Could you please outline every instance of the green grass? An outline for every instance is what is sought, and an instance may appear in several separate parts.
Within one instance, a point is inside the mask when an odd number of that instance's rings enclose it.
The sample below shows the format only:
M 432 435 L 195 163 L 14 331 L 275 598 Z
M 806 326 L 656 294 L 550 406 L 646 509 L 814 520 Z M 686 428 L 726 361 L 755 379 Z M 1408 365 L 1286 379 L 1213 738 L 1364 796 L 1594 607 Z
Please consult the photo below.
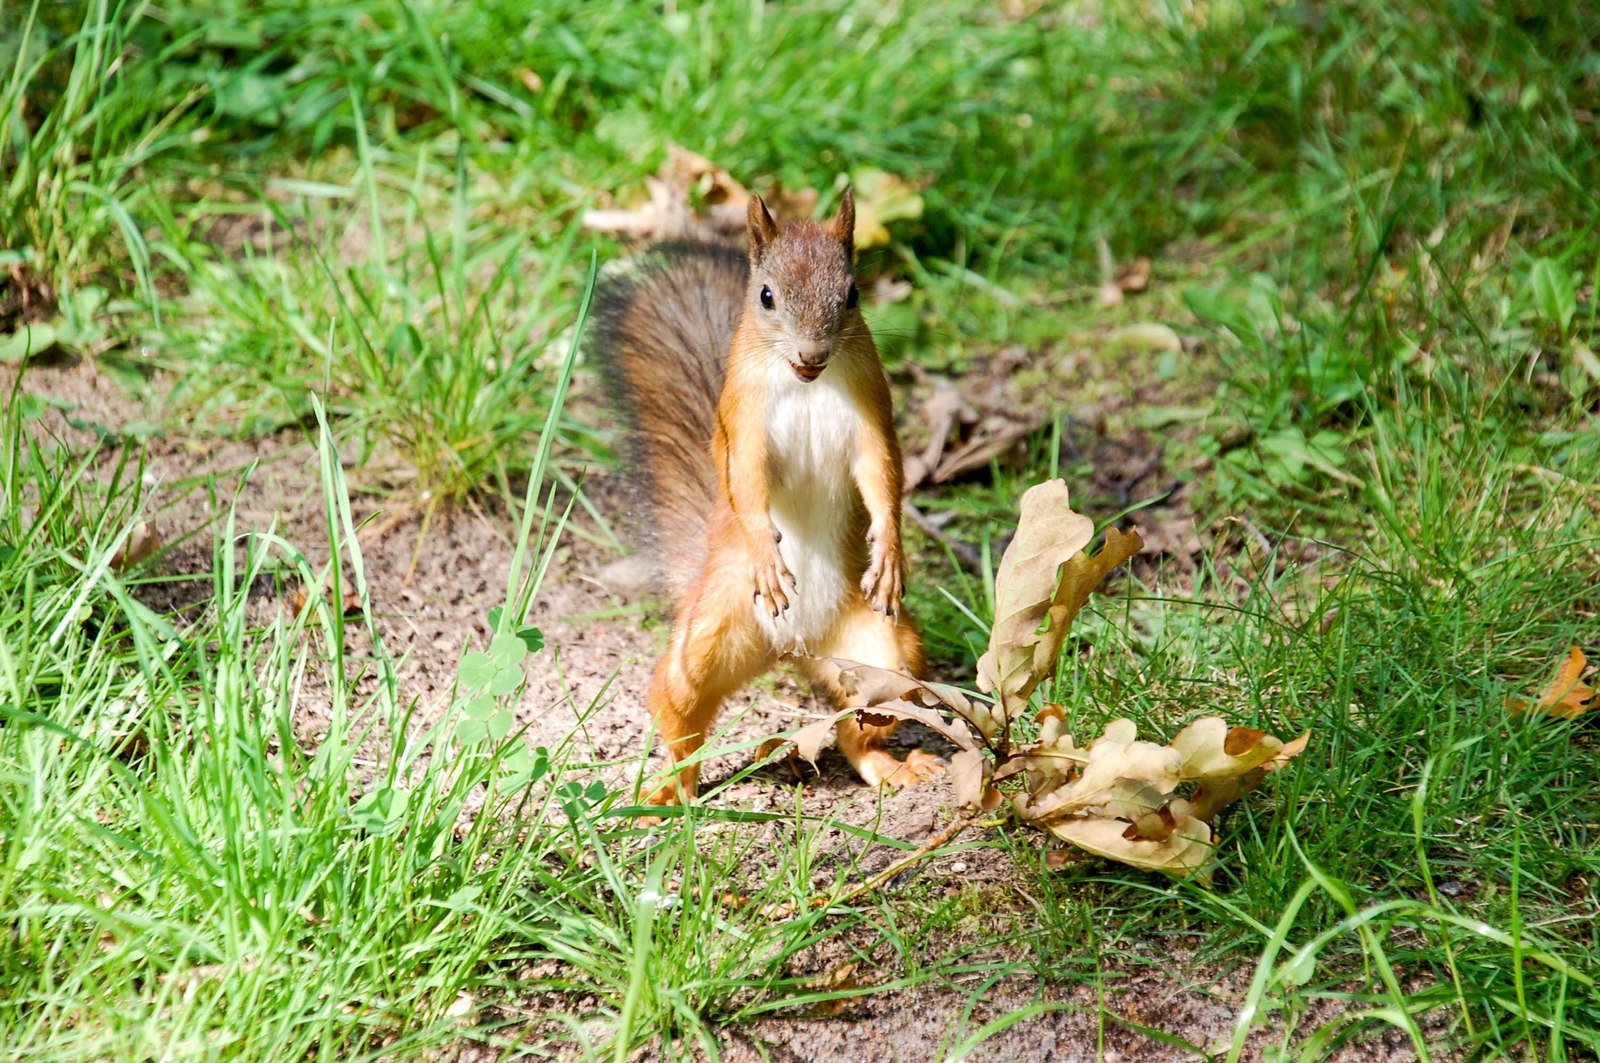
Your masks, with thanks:
M 1574 641 L 1595 654 L 1600 511 L 1600 331 L 1600 15 L 1576 0 L 1528 6 L 865 3 L 441 4 L 380 0 L 50 4 L 0 0 L 0 361 L 50 346 L 144 383 L 138 430 L 85 445 L 42 400 L 8 390 L 0 430 L 0 1041 L 31 1058 L 418 1056 L 467 1036 L 516 1052 L 525 1039 L 593 1058 L 720 1052 L 727 1028 L 843 995 L 802 974 L 820 942 L 863 958 L 876 990 L 941 986 L 970 994 L 1011 970 L 1111 995 L 1127 970 L 1175 954 L 1248 982 L 1237 1036 L 1193 1047 L 1227 1058 L 1253 1028 L 1305 1060 L 1395 1028 L 1419 1053 L 1562 1060 L 1600 1053 L 1593 726 L 1508 715 Z M 707 808 L 651 836 L 619 826 L 631 793 L 608 793 L 573 745 L 533 752 L 509 727 L 522 661 L 539 641 L 518 626 L 552 568 L 584 464 L 611 459 L 586 372 L 571 365 L 592 260 L 622 253 L 577 224 L 603 193 L 637 193 L 671 140 L 706 154 L 748 182 L 823 189 L 867 166 L 919 182 L 927 207 L 876 259 L 916 284 L 908 302 L 871 311 L 893 358 L 959 376 L 1011 343 L 1033 351 L 1028 380 L 1061 408 L 1018 466 L 916 498 L 952 535 L 997 553 L 1024 487 L 1058 470 L 1080 509 L 1103 521 L 1163 502 L 1101 491 L 1072 410 L 1097 402 L 1108 438 L 1144 432 L 1213 544 L 1191 567 L 1142 568 L 1084 617 L 1049 694 L 1083 735 L 1124 714 L 1167 736 L 1199 714 L 1313 739 L 1307 753 L 1224 819 L 1213 881 L 1173 884 L 1097 863 L 1045 871 L 1038 837 L 1007 826 L 971 838 L 1006 850 L 1033 906 L 974 882 L 952 897 L 916 884 L 783 923 L 759 914 L 813 895 L 824 824 L 796 816 L 756 845 L 736 810 Z M 267 618 L 245 607 L 252 583 L 345 580 L 366 594 L 351 495 L 403 512 L 501 502 L 519 549 L 490 646 L 466 646 L 449 713 L 434 719 L 406 692 L 370 611 L 352 620 L 322 606 Z M 139 437 L 309 438 L 318 448 L 327 528 L 314 544 L 245 524 L 221 496 L 198 605 L 166 616 L 147 605 L 162 564 L 125 567 L 119 551 L 163 499 L 144 484 Z M 925 542 L 911 600 L 944 671 L 960 679 L 983 640 L 991 577 L 961 574 Z M 1154 258 L 1152 291 L 1109 311 L 1094 305 L 1101 250 Z M 1190 341 L 1176 358 L 1117 346 L 1115 326 L 1166 322 Z M 951 1027 L 948 1059 L 1030 1013 Z M 291 726 L 292 707 L 314 696 L 330 721 L 316 739 Z M 826 874 L 843 885 L 882 839 L 866 836 Z M 345 649 L 348 624 L 375 648 L 357 659 Z M 722 905 L 730 880 L 751 904 Z

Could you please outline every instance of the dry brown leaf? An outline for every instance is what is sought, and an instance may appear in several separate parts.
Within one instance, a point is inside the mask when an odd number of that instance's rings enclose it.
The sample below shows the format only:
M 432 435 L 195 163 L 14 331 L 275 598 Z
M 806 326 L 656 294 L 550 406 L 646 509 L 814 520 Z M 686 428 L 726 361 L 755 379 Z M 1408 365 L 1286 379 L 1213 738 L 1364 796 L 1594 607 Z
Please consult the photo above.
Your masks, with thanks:
M 1554 672 L 1534 701 L 1519 699 L 1508 699 L 1508 706 L 1519 713 L 1534 713 L 1557 718 L 1572 719 L 1596 708 L 1600 703 L 1596 698 L 1596 690 L 1581 680 L 1587 665 L 1587 658 L 1577 645 L 1572 644 L 1564 661 L 1559 662 Z
M 1045 863 L 1046 868 L 1053 871 L 1083 863 L 1091 858 L 1091 854 L 1086 851 L 1073 848 L 1050 849 L 1046 854 Z
M 662 178 L 674 187 L 687 189 L 691 200 L 705 203 L 710 208 L 713 225 L 718 228 L 731 227 L 736 231 L 744 227 L 749 191 L 728 172 L 701 155 L 671 142 L 667 147 L 667 160 L 661 173 Z
M 953 686 L 918 679 L 906 673 L 839 658 L 816 658 L 812 663 L 812 669 L 827 682 L 839 689 L 851 707 L 872 708 L 874 712 L 925 723 L 964 749 L 976 749 L 978 744 L 967 725 L 972 724 L 991 737 L 986 728 L 989 715 L 987 706 L 973 702 Z M 953 720 L 941 715 L 936 708 L 942 708 L 956 714 Z
M 1127 293 L 1136 293 L 1145 291 L 1148 287 L 1151 273 L 1151 260 L 1147 257 L 1139 257 L 1119 268 L 1113 281 L 1121 291 Z
M 791 740 L 774 736 L 764 740 L 757 749 L 755 757 L 756 762 L 763 762 L 780 753 L 785 754 L 782 763 L 794 779 L 801 779 L 805 776 L 800 764 L 800 757 L 796 744 Z M 817 765 L 812 762 L 813 771 Z
M 934 483 L 947 483 L 968 472 L 985 468 L 993 461 L 1004 456 L 1044 424 L 1043 415 L 1020 421 L 1008 416 L 995 416 L 985 419 L 980 427 L 965 444 L 948 454 L 927 476 Z
M 1205 822 L 1192 816 L 1186 816 L 1165 839 L 1157 840 L 1124 837 L 1128 824 L 1115 820 L 1093 818 L 1065 820 L 1048 824 L 1048 829 L 1058 837 L 1091 853 L 1139 868 L 1183 876 L 1192 874 L 1203 867 L 1213 851 L 1211 831 Z
M 1278 753 L 1269 761 L 1261 765 L 1261 770 L 1268 772 L 1279 770 L 1288 764 L 1290 760 L 1302 753 L 1308 744 L 1311 732 L 1307 731 L 1295 739 L 1284 743 Z
M 638 240 L 656 240 L 687 236 L 703 230 L 713 234 L 732 235 L 743 231 L 749 191 L 726 171 L 699 154 L 669 142 L 667 158 L 655 176 L 647 179 L 648 202 L 627 209 L 596 209 L 585 212 L 583 226 L 591 230 L 629 236 Z M 704 206 L 704 215 L 695 213 L 697 204 Z
M 996 606 L 989 647 L 977 664 L 978 687 L 984 693 L 997 693 L 1004 710 L 1025 699 L 1041 678 L 1040 658 L 1055 661 L 1045 637 L 1065 632 L 1038 632 L 1052 608 L 1060 569 L 1093 540 L 1093 521 L 1071 510 L 1065 481 L 1058 479 L 1031 488 L 1023 494 L 1018 531 L 1003 556 L 996 578 Z
M 1129 826 L 1123 831 L 1123 837 L 1128 840 L 1164 841 L 1171 837 L 1178 826 L 1178 820 L 1173 811 L 1174 802 L 1168 801 L 1153 811 L 1140 813 L 1130 818 Z
M 677 192 L 666 182 L 658 178 L 646 178 L 646 185 L 649 198 L 647 203 L 630 208 L 590 209 L 583 214 L 583 227 L 592 231 L 627 236 L 637 240 L 655 240 L 684 235 L 692 225 L 686 199 L 687 189 Z
M 1096 241 L 1102 281 L 1096 292 L 1096 299 L 1101 307 L 1109 309 L 1119 306 L 1123 303 L 1125 294 L 1143 292 L 1149 285 L 1151 264 L 1148 258 L 1140 257 L 1115 269 L 1109 244 L 1102 238 Z
M 858 975 L 859 962 L 851 962 L 832 969 L 803 983 L 802 988 L 813 991 L 832 992 L 845 992 L 861 988 L 864 984 Z M 841 997 L 835 999 L 815 1001 L 802 1014 L 809 1018 L 824 1018 L 835 1017 L 845 1013 L 857 1000 L 852 997 Z
M 646 179 L 647 201 L 627 208 L 605 207 L 584 212 L 583 227 L 596 231 L 617 234 L 644 241 L 691 237 L 733 238 L 743 234 L 750 191 L 730 173 L 702 155 L 670 142 L 666 159 L 655 175 Z M 782 220 L 811 217 L 820 198 L 815 188 L 790 189 L 775 181 L 764 197 L 773 213 Z
M 925 707 L 906 700 L 898 700 L 875 705 L 871 713 L 862 713 L 864 719 L 873 715 L 913 721 L 922 724 L 949 740 L 963 750 L 976 750 L 981 747 L 966 722 L 958 716 L 952 717 L 945 714 L 956 710 L 948 706 Z M 888 723 L 889 719 L 883 719 L 881 723 Z
M 135 567 L 161 550 L 164 545 L 163 540 L 146 521 L 138 521 L 129 532 L 122 546 L 115 552 L 110 561 L 111 568 L 119 574 Z
M 1282 751 L 1284 743 L 1262 731 L 1243 727 L 1230 728 L 1220 717 L 1205 717 L 1184 728 L 1173 740 L 1172 746 L 1183 757 L 1178 776 L 1185 781 L 1200 781 L 1242 775 L 1271 760 Z
M 961 719 L 948 717 L 941 708 L 920 706 L 911 701 L 898 699 L 872 705 L 870 713 L 853 706 L 814 720 L 800 728 L 790 739 L 794 746 L 794 755 L 817 768 L 816 759 L 826 745 L 836 723 L 845 716 L 857 712 L 864 721 L 871 722 L 871 717 L 878 717 L 878 725 L 888 724 L 893 719 L 909 720 L 924 725 L 952 742 L 963 750 L 976 751 L 980 746 L 971 731 Z M 763 744 L 763 755 L 769 755 L 775 750 Z
M 352 592 L 346 592 L 342 597 L 342 610 L 345 617 L 350 618 L 361 615 L 361 602 L 359 594 Z M 304 613 L 310 601 L 308 589 L 302 585 L 296 589 L 293 598 L 294 615 L 297 618 Z M 325 600 L 331 601 L 331 597 Z
M 1027 763 L 1029 792 L 1012 797 L 1018 816 L 1092 852 L 1136 866 L 1176 874 L 1191 874 L 1204 864 L 1212 842 L 1208 823 L 1223 809 L 1305 748 L 1309 733 L 1289 744 L 1254 728 L 1230 727 L 1220 717 L 1197 719 L 1167 746 L 1139 740 L 1133 720 L 1115 719 L 1086 750 L 1078 750 L 1064 731 L 1064 714 L 1054 707 L 1041 712 L 1040 742 L 1011 759 Z M 1198 786 L 1191 798 L 1172 796 L 1183 783 Z M 996 780 L 1014 773 L 1009 762 L 994 772 Z
M 1090 813 L 1116 818 L 1155 810 L 1178 785 L 1182 754 L 1170 747 L 1137 739 L 1134 722 L 1124 719 L 1113 721 L 1085 752 L 1058 752 L 1060 758 L 1051 774 L 1050 782 L 1064 781 L 1013 799 L 1021 819 L 1039 821 Z M 1070 770 L 1081 766 L 1081 774 L 1072 777 Z M 1065 763 L 1068 774 L 1062 774 L 1061 763 Z
M 991 778 L 992 761 L 980 749 L 964 750 L 959 751 L 952 757 L 949 772 L 954 786 L 957 803 L 963 807 L 993 811 L 999 807 L 1002 799 Z
M 996 695 L 1003 718 L 1010 719 L 1020 712 L 1036 685 L 1053 672 L 1070 623 L 1108 572 L 1137 552 L 1141 544 L 1136 533 L 1126 534 L 1108 528 L 1104 548 L 1092 559 L 1081 551 L 1093 539 L 1093 522 L 1070 509 L 1066 484 L 1058 478 L 1031 488 L 1023 495 L 1018 531 L 1004 554 L 996 579 L 996 607 L 989 648 L 977 665 L 979 690 Z
M 816 760 L 831 735 L 835 722 L 845 713 L 837 713 L 812 722 L 800 728 L 793 738 L 796 755 L 816 768 Z
M 969 402 L 962 388 L 945 377 L 929 375 L 934 388 L 919 410 L 919 415 L 928 427 L 929 444 L 914 460 L 918 463 L 914 480 L 909 461 L 906 479 L 906 489 L 917 486 L 939 468 L 949 438 L 958 425 L 976 423 L 979 415 Z
M 1190 814 L 1209 823 L 1217 814 L 1255 786 L 1264 775 L 1260 772 L 1252 772 L 1250 776 L 1212 779 L 1202 784 L 1190 800 Z

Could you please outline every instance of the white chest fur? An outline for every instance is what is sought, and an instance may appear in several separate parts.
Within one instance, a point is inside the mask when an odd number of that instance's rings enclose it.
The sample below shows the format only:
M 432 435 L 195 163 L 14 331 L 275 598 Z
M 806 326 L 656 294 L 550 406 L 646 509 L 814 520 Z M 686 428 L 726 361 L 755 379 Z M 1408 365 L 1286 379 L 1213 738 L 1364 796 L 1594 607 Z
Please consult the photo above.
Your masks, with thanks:
M 807 384 L 792 377 L 773 379 L 768 396 L 767 436 L 771 519 L 783 537 L 778 548 L 795 579 L 789 609 L 777 619 L 762 614 L 762 623 L 778 650 L 810 653 L 833 624 L 853 577 L 845 571 L 844 548 L 856 495 L 852 466 L 857 452 L 861 419 L 836 370 Z

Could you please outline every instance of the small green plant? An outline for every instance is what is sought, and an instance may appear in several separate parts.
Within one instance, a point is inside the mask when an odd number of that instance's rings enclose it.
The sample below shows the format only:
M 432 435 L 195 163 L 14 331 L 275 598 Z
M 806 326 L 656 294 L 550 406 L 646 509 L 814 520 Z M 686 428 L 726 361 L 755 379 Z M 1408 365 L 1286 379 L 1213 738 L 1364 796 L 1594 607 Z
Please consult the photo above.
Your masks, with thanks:
M 1191 312 L 1204 323 L 1220 330 L 1221 358 L 1230 373 L 1211 410 L 1218 427 L 1207 437 L 1206 446 L 1223 473 L 1219 503 L 1227 507 L 1243 501 L 1263 503 L 1289 492 L 1305 495 L 1328 481 L 1347 481 L 1347 426 L 1376 371 L 1372 361 L 1322 335 L 1323 324 L 1290 317 L 1274 281 L 1257 275 L 1243 289 L 1188 289 L 1182 295 Z M 1234 437 L 1237 424 L 1250 425 L 1250 435 L 1242 441 Z
M 1577 284 L 1570 270 L 1550 258 L 1540 258 L 1533 263 L 1528 275 L 1528 292 L 1542 323 L 1554 332 L 1560 345 L 1565 346 L 1569 341 L 1577 304 L 1576 298 Z

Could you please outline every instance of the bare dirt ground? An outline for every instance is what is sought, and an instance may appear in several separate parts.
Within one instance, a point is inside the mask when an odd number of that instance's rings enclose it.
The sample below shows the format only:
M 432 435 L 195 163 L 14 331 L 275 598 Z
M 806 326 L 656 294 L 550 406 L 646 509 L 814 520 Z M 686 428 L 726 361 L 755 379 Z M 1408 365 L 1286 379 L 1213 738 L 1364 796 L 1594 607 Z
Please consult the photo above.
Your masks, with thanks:
M 1044 985 L 1018 975 L 986 989 L 981 975 L 961 983 L 864 995 L 824 1015 L 766 1019 L 725 1032 L 728 1059 L 907 1061 L 939 1058 L 987 1022 L 1031 1004 L 1053 1005 L 998 1033 L 965 1059 L 1166 1061 L 1195 1058 L 1193 1053 L 1137 1031 L 1140 1025 L 1215 1051 L 1230 1039 L 1250 972 L 1194 969 L 1152 941 L 1145 964 L 1105 970 L 1103 1001 L 1092 988 Z M 575 755 L 601 763 L 608 784 L 632 785 L 649 730 L 642 697 L 665 632 L 644 589 L 616 589 L 615 552 L 580 513 L 578 533 L 568 537 L 529 619 L 546 633 L 547 650 L 533 657 L 518 719 L 535 745 L 553 746 L 575 731 Z M 156 583 L 147 590 L 152 605 L 179 611 L 206 596 L 220 507 L 234 506 L 239 529 L 274 528 L 320 565 L 328 551 L 315 449 L 303 431 L 295 428 L 268 438 L 237 441 L 166 434 L 149 440 L 145 470 L 156 530 L 168 546 L 158 565 L 163 576 L 196 575 L 203 583 Z M 416 698 L 424 717 L 446 709 L 462 644 L 488 638 L 486 610 L 503 599 L 514 531 L 504 512 L 462 510 L 437 514 L 419 542 L 420 516 L 410 515 L 362 545 L 379 630 L 398 665 L 404 699 Z M 841 758 L 830 752 L 804 786 L 803 809 L 917 844 L 938 832 L 956 815 L 947 781 L 882 796 L 862 788 Z M 71 418 L 110 429 L 150 416 L 119 382 L 84 360 L 28 369 L 22 390 L 72 403 Z M 725 709 L 730 744 L 752 740 L 795 726 L 795 714 L 822 709 L 795 680 L 780 680 L 773 688 L 742 693 Z M 977 845 L 908 873 L 957 889 L 962 881 L 982 882 L 998 896 L 1018 891 L 1018 910 L 1024 913 L 1027 881 L 999 845 Z M 1097 434 L 1091 409 L 1075 439 L 1094 449 L 1110 490 L 1125 492 L 1163 474 L 1144 448 Z M 793 776 L 780 764 L 725 789 L 716 800 L 726 806 L 755 811 L 793 812 Z M 1193 524 L 1176 508 L 1148 524 L 1169 557 L 1190 553 Z M 1399 1033 L 1346 1050 L 1339 1059 L 1382 1061 L 1415 1058 Z M 813 950 L 802 974 L 826 972 L 851 958 L 847 943 L 834 939 Z M 703 773 L 707 789 L 749 764 L 752 753 L 714 758 Z M 261 613 L 291 607 L 286 590 L 263 580 L 250 590 Z M 1015 934 L 973 959 L 1025 960 L 1033 944 Z M 603 510 L 620 498 L 617 476 L 596 470 L 587 487 Z M 50 413 L 41 426 L 76 445 L 92 443 L 94 434 Z M 326 708 L 309 700 L 299 715 L 307 739 L 316 740 Z M 861 866 L 869 874 L 900 854 L 881 846 Z M 356 497 L 358 520 L 384 509 L 384 502 Z M 902 746 L 934 743 L 909 726 L 896 735 Z M 463 1044 L 460 1058 L 475 1059 L 485 1050 Z M 860 845 L 837 831 L 825 844 Z M 16 374 L 8 371 L 0 382 L 9 392 Z M 1101 1007 L 1126 1022 L 1101 1019 Z

